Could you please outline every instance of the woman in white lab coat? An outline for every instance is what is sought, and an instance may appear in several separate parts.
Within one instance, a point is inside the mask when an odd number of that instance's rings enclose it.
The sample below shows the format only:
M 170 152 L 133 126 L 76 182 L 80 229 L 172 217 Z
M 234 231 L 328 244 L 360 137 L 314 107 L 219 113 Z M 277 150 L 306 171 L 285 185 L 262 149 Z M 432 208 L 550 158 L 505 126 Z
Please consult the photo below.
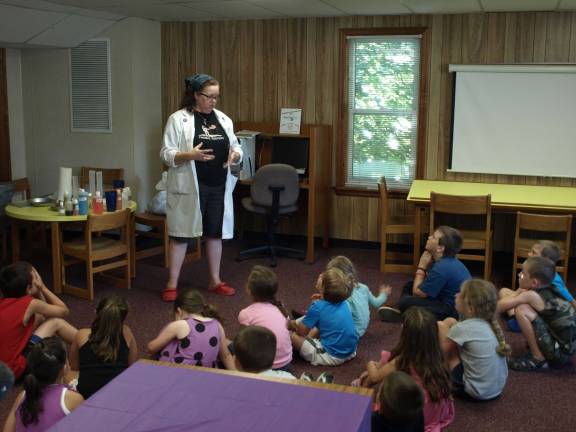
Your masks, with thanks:
M 177 294 L 177 284 L 189 241 L 204 235 L 209 274 L 209 290 L 221 295 L 233 295 L 236 291 L 220 279 L 220 266 L 222 251 L 222 239 L 233 238 L 233 212 L 232 193 L 237 179 L 231 175 L 229 165 L 241 162 L 242 150 L 234 133 L 232 120 L 222 112 L 215 109 L 219 94 L 219 82 L 209 75 L 199 74 L 185 78 L 186 89 L 181 104 L 181 109 L 172 114 L 167 121 L 160 153 L 161 159 L 168 165 L 166 214 L 170 239 L 169 248 L 170 260 L 169 279 L 163 294 L 164 301 L 174 301 Z

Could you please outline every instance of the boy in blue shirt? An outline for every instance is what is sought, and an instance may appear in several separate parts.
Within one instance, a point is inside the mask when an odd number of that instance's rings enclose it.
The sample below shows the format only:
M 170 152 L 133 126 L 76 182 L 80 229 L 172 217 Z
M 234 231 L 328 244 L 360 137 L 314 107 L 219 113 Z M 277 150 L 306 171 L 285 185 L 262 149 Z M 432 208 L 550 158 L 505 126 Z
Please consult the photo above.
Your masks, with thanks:
M 350 290 L 346 278 L 342 271 L 335 267 L 326 271 L 319 276 L 316 286 L 320 293 L 320 298 L 311 304 L 305 316 L 297 321 L 293 320 L 289 322 L 292 343 L 302 358 L 314 365 L 337 366 L 355 357 L 358 338 L 356 334 L 351 312 L 348 304 L 345 300 L 350 296 Z M 315 333 L 314 328 L 319 332 L 319 339 L 314 337 Z
M 457 319 L 458 315 L 455 306 L 455 297 L 464 281 L 472 278 L 466 267 L 456 256 L 461 249 L 463 241 L 460 232 L 452 227 L 440 226 L 428 238 L 424 252 L 421 256 L 413 281 L 405 285 L 398 303 L 397 308 L 383 307 L 379 309 L 379 316 L 382 321 L 393 322 L 399 322 L 404 311 L 414 306 L 426 308 L 435 315 L 439 322 L 451 316 Z

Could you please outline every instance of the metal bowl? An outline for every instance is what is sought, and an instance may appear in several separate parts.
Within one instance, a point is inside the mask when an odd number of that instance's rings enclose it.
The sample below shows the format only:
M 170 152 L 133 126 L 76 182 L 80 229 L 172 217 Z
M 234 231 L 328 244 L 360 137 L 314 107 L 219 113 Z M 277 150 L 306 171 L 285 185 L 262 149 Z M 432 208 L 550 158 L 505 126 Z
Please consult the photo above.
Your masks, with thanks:
M 30 199 L 30 205 L 36 207 L 40 207 L 51 206 L 53 203 L 53 199 L 48 197 L 42 197 L 38 198 L 34 198 Z

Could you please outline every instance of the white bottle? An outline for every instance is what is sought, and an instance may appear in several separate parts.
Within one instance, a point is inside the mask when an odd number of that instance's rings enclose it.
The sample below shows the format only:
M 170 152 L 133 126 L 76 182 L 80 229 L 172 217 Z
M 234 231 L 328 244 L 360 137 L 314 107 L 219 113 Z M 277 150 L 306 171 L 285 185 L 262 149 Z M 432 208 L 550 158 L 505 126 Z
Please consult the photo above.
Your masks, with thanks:
M 129 208 L 130 204 L 131 194 L 130 188 L 128 187 L 124 187 L 122 191 L 122 203 L 123 209 L 125 208 Z

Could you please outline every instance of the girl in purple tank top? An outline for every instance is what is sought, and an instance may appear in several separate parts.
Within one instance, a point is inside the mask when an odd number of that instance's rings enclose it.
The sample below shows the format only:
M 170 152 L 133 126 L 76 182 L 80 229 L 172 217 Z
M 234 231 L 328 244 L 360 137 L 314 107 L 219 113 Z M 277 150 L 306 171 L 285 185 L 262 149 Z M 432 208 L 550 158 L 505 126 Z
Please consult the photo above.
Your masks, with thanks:
M 208 367 L 217 367 L 217 359 L 221 361 L 227 369 L 235 369 L 233 359 L 225 342 L 227 340 L 217 312 L 212 306 L 207 304 L 201 294 L 195 290 L 186 290 L 179 293 L 174 303 L 174 310 L 175 320 L 163 328 L 158 336 L 147 344 L 148 351 L 152 354 L 158 354 L 158 360 L 183 364 Z
M 14 432 L 27 431 L 39 432 L 47 430 L 76 408 L 84 400 L 80 394 L 70 390 L 62 384 L 65 374 L 69 372 L 66 350 L 61 340 L 55 336 L 43 340 L 34 345 L 28 354 L 27 361 L 29 372 L 24 381 L 24 390 L 17 398 L 7 419 L 4 431 Z

